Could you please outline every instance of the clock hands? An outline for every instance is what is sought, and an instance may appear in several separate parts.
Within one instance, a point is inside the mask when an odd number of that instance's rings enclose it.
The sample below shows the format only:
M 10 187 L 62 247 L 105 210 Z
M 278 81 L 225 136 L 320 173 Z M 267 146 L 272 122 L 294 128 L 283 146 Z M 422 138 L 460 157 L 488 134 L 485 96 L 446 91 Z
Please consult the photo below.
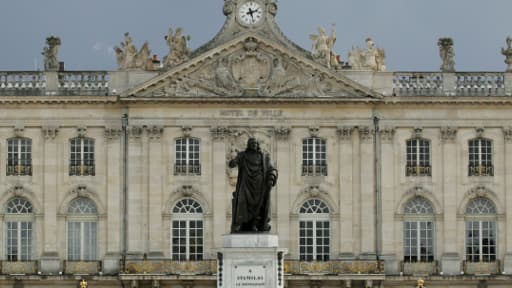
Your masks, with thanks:
M 260 12 L 259 9 L 259 8 L 255 10 L 251 10 L 253 9 L 249 7 L 249 11 L 245 14 L 248 15 L 250 15 L 253 23 L 255 22 L 254 15 L 255 13 Z

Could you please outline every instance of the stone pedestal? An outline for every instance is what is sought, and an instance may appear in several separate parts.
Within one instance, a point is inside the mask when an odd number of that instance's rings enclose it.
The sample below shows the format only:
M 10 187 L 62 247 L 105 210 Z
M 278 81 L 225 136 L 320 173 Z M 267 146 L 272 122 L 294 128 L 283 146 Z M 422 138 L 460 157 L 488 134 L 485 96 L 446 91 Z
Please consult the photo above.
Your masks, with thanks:
M 284 288 L 284 256 L 288 250 L 278 248 L 278 236 L 267 234 L 233 234 L 224 236 L 223 247 L 218 255 L 218 275 L 217 288 L 234 288 L 241 287 L 250 288 L 254 287 L 277 288 Z
M 58 275 L 58 273 L 62 271 L 61 266 L 61 262 L 60 260 L 57 252 L 47 252 L 45 253 L 44 253 L 39 262 L 39 270 L 42 274 L 49 275 Z
M 119 265 L 121 257 L 122 256 L 118 253 L 107 253 L 104 258 L 102 270 L 103 274 L 108 275 L 113 275 L 119 273 L 120 268 Z
M 508 275 L 512 274 L 512 253 L 506 253 L 504 258 L 503 267 L 503 272 Z
M 446 253 L 442 256 L 441 263 L 441 268 L 444 276 L 445 275 L 460 275 L 461 271 L 461 264 L 460 259 L 457 253 Z

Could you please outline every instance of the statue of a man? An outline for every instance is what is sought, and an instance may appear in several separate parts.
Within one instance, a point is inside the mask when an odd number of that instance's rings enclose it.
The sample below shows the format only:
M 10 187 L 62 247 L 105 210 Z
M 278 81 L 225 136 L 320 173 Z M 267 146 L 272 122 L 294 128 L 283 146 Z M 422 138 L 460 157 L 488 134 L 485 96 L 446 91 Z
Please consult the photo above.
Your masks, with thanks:
M 229 167 L 233 168 L 238 166 L 238 176 L 235 193 L 233 193 L 232 206 L 232 220 L 231 233 L 250 232 L 263 232 L 270 231 L 270 192 L 272 188 L 276 183 L 278 175 L 276 169 L 271 165 L 269 155 L 261 151 L 258 143 L 255 138 L 250 138 L 247 143 L 247 147 L 245 151 L 237 153 L 236 157 L 229 162 Z

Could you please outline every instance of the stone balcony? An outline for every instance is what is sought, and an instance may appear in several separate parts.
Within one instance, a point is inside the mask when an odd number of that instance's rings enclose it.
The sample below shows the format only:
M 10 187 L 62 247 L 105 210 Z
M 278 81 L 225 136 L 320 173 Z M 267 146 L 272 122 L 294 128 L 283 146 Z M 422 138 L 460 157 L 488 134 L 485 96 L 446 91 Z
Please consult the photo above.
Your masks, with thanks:
M 402 97 L 431 97 L 435 96 L 458 97 L 467 97 L 512 96 L 512 73 L 498 72 L 457 72 L 453 73 L 433 72 L 377 72 L 342 70 L 338 73 L 380 93 L 385 96 Z M 64 71 L 60 72 L 34 71 L 0 71 L 0 96 L 98 96 L 117 95 L 156 76 L 162 72 L 148 71 Z

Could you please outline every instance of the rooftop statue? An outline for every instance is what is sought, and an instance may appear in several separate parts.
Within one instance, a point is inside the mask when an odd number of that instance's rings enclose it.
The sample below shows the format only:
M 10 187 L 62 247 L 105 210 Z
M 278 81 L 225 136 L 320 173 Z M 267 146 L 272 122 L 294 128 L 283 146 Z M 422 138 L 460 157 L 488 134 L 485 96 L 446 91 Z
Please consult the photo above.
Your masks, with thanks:
M 233 168 L 238 166 L 238 175 L 235 192 L 233 193 L 232 206 L 232 220 L 231 233 L 250 232 L 265 232 L 270 231 L 270 192 L 273 186 L 275 186 L 278 177 L 277 170 L 271 165 L 269 155 L 261 151 L 259 144 L 255 138 L 250 138 L 247 143 L 247 147 L 245 151 L 236 153 L 233 159 L 229 161 L 229 167 Z
M 165 37 L 165 39 L 169 47 L 169 55 L 165 56 L 163 60 L 166 67 L 172 67 L 180 64 L 184 62 L 189 59 L 190 52 L 191 52 L 187 46 L 187 41 L 191 40 L 189 36 L 182 35 L 182 28 L 177 28 L 174 34 L 172 27 L 171 29 L 170 27 L 168 33 Z
M 56 71 L 59 69 L 59 65 L 57 57 L 59 49 L 61 42 L 60 38 L 52 36 L 46 38 L 46 42 L 47 46 L 43 49 L 42 55 L 44 55 L 44 66 L 45 70 L 50 71 Z
M 505 63 L 507 64 L 507 68 L 506 72 L 512 72 L 512 37 L 508 36 L 506 40 L 507 46 L 507 48 L 502 48 L 502 54 L 507 57 L 506 58 Z
M 425 288 L 424 284 L 424 280 L 422 279 L 418 279 L 417 282 L 416 288 Z
M 454 60 L 455 54 L 453 46 L 453 39 L 451 38 L 441 38 L 438 40 L 438 44 L 440 51 L 440 55 L 442 62 L 441 68 L 440 68 L 442 72 L 455 72 L 455 62 Z
M 385 60 L 386 55 L 384 49 L 376 47 L 374 42 L 372 38 L 367 38 L 366 41 L 367 48 L 365 50 L 358 47 L 351 50 L 348 54 L 348 60 L 353 69 L 359 70 L 386 71 Z
M 121 42 L 120 47 L 116 46 L 114 49 L 116 53 L 116 57 L 118 65 L 118 69 L 121 70 L 137 69 L 146 70 L 153 70 L 153 65 L 152 60 L 150 56 L 151 52 L 149 46 L 146 41 L 138 52 L 137 49 L 134 45 L 131 37 L 128 32 L 124 33 L 125 38 L 123 42 Z
M 315 60 L 329 68 L 336 68 L 339 64 L 333 51 L 333 48 L 336 41 L 336 28 L 333 23 L 331 34 L 328 38 L 325 31 L 322 27 L 318 28 L 319 35 L 311 34 L 309 38 L 313 41 L 312 54 Z

